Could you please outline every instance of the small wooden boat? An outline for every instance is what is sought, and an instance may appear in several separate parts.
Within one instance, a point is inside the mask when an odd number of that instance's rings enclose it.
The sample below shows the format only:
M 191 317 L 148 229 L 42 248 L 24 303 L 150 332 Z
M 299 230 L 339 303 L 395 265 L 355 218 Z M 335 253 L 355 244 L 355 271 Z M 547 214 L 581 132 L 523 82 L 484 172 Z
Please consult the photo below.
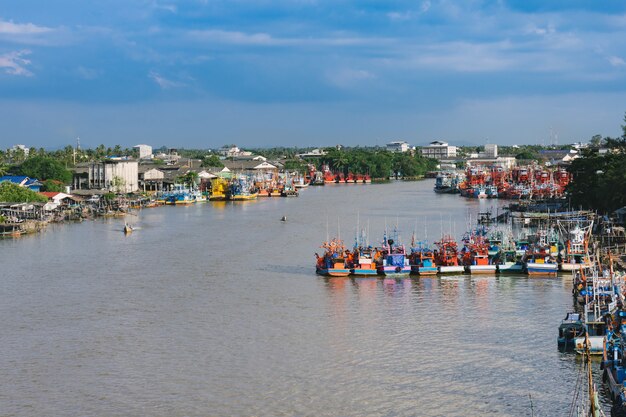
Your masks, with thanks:
M 132 233 L 133 229 L 129 224 L 125 224 L 125 225 L 123 230 L 125 234 L 129 234 Z

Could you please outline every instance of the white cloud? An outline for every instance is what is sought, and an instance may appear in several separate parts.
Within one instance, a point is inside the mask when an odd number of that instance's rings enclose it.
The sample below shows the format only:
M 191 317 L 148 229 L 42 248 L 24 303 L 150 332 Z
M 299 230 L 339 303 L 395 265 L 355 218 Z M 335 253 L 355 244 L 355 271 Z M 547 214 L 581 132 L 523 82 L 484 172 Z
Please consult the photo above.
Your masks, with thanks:
M 210 29 L 208 30 L 198 30 L 190 31 L 186 34 L 193 40 L 204 42 L 212 42 L 217 43 L 247 46 L 344 46 L 367 45 L 379 44 L 388 41 L 388 39 L 380 38 L 370 38 L 346 36 L 340 34 L 334 37 L 300 37 L 296 38 L 292 37 L 275 37 L 270 34 L 261 32 L 257 33 L 249 33 L 237 31 L 230 31 Z
M 20 51 L 15 51 L 7 53 L 0 55 L 0 68 L 4 69 L 7 74 L 23 76 L 31 76 L 34 74 L 25 67 L 30 65 L 31 61 L 22 56 L 28 55 L 32 52 L 28 50 L 22 50 Z
M 0 20 L 0 34 L 11 35 L 27 35 L 40 34 L 50 32 L 54 30 L 54 29 L 42 26 L 37 26 L 31 23 L 21 24 L 17 24 L 12 21 L 4 21 Z
M 610 56 L 607 58 L 610 64 L 615 67 L 626 67 L 626 62 L 622 58 L 615 56 Z
M 413 15 L 410 11 L 400 12 L 394 12 L 396 11 L 387 13 L 387 16 L 390 20 L 395 21 L 404 21 L 409 20 L 411 19 Z
M 172 4 L 159 4 L 158 2 L 154 1 L 152 3 L 152 8 L 156 9 L 157 10 L 164 10 L 169 12 L 175 14 L 177 13 L 177 9 L 176 5 Z
M 169 80 L 165 78 L 156 72 L 155 71 L 151 71 L 148 75 L 149 77 L 163 89 L 167 89 L 184 86 L 185 84 L 175 81 Z

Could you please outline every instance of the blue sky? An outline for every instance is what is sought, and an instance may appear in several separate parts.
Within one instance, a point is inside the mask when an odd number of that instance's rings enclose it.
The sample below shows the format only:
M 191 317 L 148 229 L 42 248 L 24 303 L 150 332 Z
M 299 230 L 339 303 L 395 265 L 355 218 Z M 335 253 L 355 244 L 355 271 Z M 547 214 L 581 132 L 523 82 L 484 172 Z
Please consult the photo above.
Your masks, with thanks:
M 626 107 L 626 1 L 460 1 L 186 0 L 114 0 L 93 2 L 73 0 L 22 0 L 4 3 L 0 11 L 0 148 L 19 143 L 39 147 L 56 147 L 74 143 L 79 135 L 84 146 L 144 143 L 177 147 L 218 147 L 227 143 L 252 146 L 380 145 L 399 138 L 417 146 L 438 139 L 464 144 L 568 143 L 589 140 L 592 135 L 619 136 Z

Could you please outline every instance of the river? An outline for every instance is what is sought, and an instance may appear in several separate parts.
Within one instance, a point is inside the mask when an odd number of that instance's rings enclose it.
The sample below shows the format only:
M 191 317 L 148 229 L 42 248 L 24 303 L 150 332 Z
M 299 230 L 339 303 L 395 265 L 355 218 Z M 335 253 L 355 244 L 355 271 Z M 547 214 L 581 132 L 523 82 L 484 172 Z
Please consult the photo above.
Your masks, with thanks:
M 315 253 L 328 234 L 352 242 L 357 222 L 369 231 L 372 243 L 381 241 L 384 228 L 397 226 L 406 244 L 415 229 L 419 238 L 437 239 L 444 230 L 460 236 L 477 213 L 496 203 L 432 193 L 433 180 L 384 184 L 309 187 L 297 198 L 267 198 L 251 202 L 198 204 L 191 206 L 147 209 L 126 218 L 137 230 L 125 237 L 122 218 L 55 225 L 38 235 L 0 241 L 2 339 L 0 361 L 0 416 L 531 416 L 567 415 L 581 364 L 574 356 L 556 351 L 557 326 L 572 306 L 570 276 L 542 280 L 520 276 L 389 279 L 328 279 L 315 275 Z

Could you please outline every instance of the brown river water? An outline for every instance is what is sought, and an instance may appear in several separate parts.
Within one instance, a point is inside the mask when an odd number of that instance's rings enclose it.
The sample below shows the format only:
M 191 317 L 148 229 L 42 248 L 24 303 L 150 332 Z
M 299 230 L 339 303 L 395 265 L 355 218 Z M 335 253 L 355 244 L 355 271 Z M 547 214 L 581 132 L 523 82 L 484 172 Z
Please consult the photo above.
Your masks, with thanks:
M 122 232 L 124 218 L 51 226 L 42 234 L 0 241 L 0 382 L 0 416 L 520 416 L 567 416 L 581 364 L 574 355 L 558 353 L 556 342 L 558 324 L 572 306 L 571 277 L 540 279 L 523 276 L 374 279 L 325 278 L 315 275 L 315 253 L 328 233 L 332 237 L 338 233 L 351 245 L 357 222 L 369 229 L 372 244 L 382 241 L 384 227 L 398 226 L 405 244 L 415 229 L 419 238 L 437 239 L 443 229 L 460 236 L 477 213 L 499 203 L 432 193 L 433 180 L 365 185 L 338 185 L 305 189 L 298 198 L 267 198 L 251 202 L 198 204 L 191 206 L 147 209 L 125 219 L 137 229 L 126 237 Z

